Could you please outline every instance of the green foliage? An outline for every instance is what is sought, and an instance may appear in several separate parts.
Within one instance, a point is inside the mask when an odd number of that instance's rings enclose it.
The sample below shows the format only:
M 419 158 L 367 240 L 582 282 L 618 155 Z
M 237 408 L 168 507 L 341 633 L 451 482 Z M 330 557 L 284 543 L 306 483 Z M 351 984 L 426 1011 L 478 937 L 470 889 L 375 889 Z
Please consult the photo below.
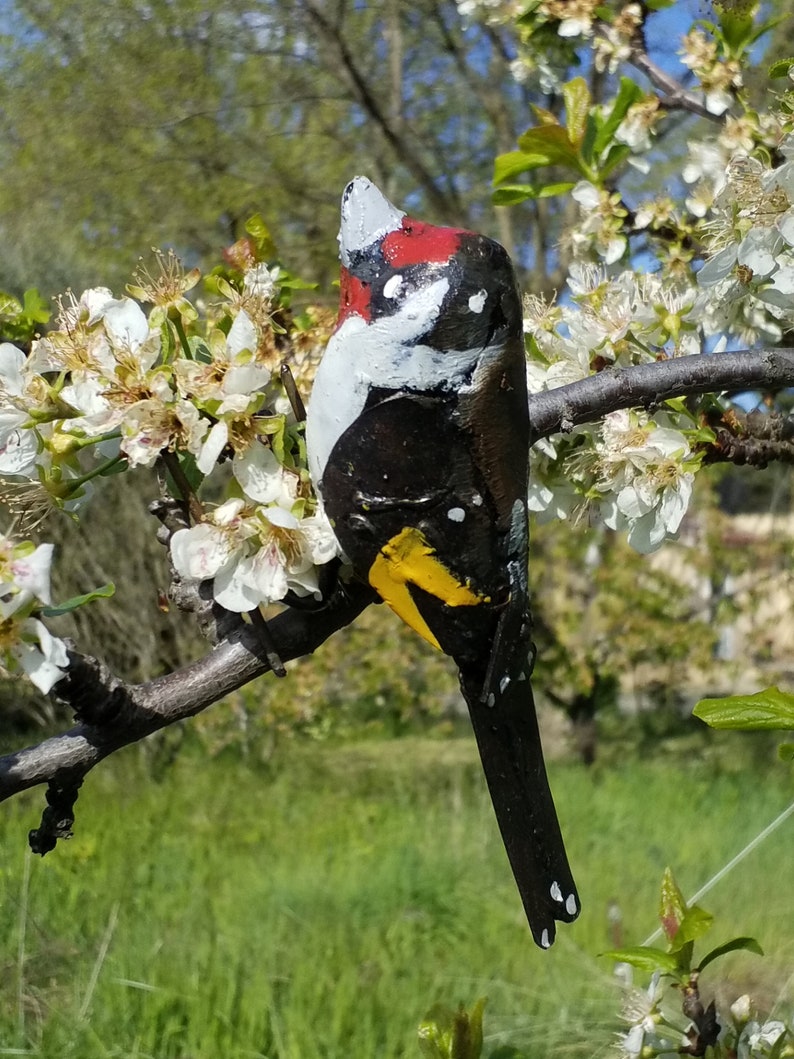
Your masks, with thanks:
M 722 956 L 742 950 L 763 956 L 763 950 L 754 938 L 743 936 L 734 938 L 711 949 L 695 965 L 694 960 L 694 942 L 710 931 L 715 917 L 695 904 L 688 905 L 669 868 L 667 868 L 662 879 L 659 916 L 663 932 L 669 941 L 666 950 L 649 945 L 609 951 L 603 954 L 616 961 L 628 964 L 647 973 L 660 972 L 673 978 L 683 986 L 690 982 L 693 974 L 698 975 L 709 965 Z
M 752 695 L 707 699 L 699 700 L 692 713 L 711 727 L 718 729 L 749 730 L 794 730 L 794 696 L 780 691 L 778 687 L 771 687 Z
M 570 170 L 576 179 L 582 178 L 599 185 L 629 156 L 629 148 L 614 138 L 630 107 L 646 97 L 637 84 L 627 78 L 621 78 L 617 94 L 611 102 L 596 106 L 584 77 L 576 77 L 563 87 L 565 126 L 550 111 L 534 108 L 541 123 L 529 129 L 518 138 L 519 150 L 499 155 L 495 160 L 493 182 L 496 187 L 492 198 L 496 205 L 510 205 L 532 198 L 543 198 L 566 194 L 574 185 L 575 181 L 560 181 L 558 174 L 534 184 L 513 184 L 513 179 L 522 173 L 554 167 L 556 172 Z
M 762 731 L 794 730 L 794 696 L 780 691 L 776 686 L 752 695 L 699 700 L 692 713 L 712 728 L 725 730 Z M 794 760 L 794 744 L 784 743 L 778 747 L 779 758 L 786 762 Z
M 340 191 L 356 172 L 370 173 L 398 201 L 410 191 L 423 214 L 452 222 L 496 228 L 494 215 L 483 215 L 482 200 L 499 137 L 516 135 L 518 93 L 510 88 L 508 66 L 495 34 L 475 25 L 465 32 L 454 3 L 349 4 L 339 21 L 323 19 L 323 5 L 230 2 L 205 4 L 194 0 L 153 0 L 143 17 L 124 0 L 107 0 L 99 11 L 94 0 L 44 0 L 34 5 L 14 0 L 5 9 L 4 76 L 0 124 L 0 227 L 4 240 L 0 286 L 12 287 L 30 279 L 49 292 L 102 284 L 116 288 L 143 247 L 170 244 L 194 264 L 244 235 L 246 218 L 259 209 L 267 231 L 296 272 L 328 288 L 337 268 L 334 241 Z M 461 99 L 476 101 L 463 114 Z
M 43 608 L 41 614 L 46 617 L 57 617 L 69 613 L 86 604 L 99 599 L 106 599 L 112 597 L 115 592 L 115 584 L 108 583 L 93 591 L 72 597 L 59 604 Z
M 420 1025 L 418 1033 L 420 1052 L 428 1059 L 480 1059 L 483 1043 L 483 1014 L 486 1002 L 485 998 L 479 998 L 468 1012 L 461 1004 L 456 1010 L 440 1004 L 434 1006 L 425 1017 Z
M 651 875 L 674 859 L 687 886 L 695 885 L 722 864 L 776 812 L 789 794 L 787 781 L 771 772 L 761 785 L 754 770 L 725 772 L 679 752 L 671 762 L 623 760 L 601 772 L 551 764 L 560 811 L 569 822 L 571 857 L 587 887 L 583 914 L 549 954 L 531 946 L 471 740 L 411 739 L 335 746 L 294 746 L 264 769 L 238 760 L 207 761 L 183 743 L 179 757 L 151 783 L 142 756 L 133 748 L 98 768 L 80 794 L 75 837 L 43 860 L 24 853 L 27 830 L 36 824 L 43 804 L 40 790 L 7 804 L 0 819 L 0 947 L 0 1047 L 25 1049 L 40 1059 L 107 1059 L 108 1055 L 186 1059 L 402 1058 L 419 1055 L 415 1027 L 429 1005 L 488 995 L 485 1056 L 588 1059 L 613 1047 L 615 981 L 586 953 L 605 948 L 607 901 L 619 901 L 626 939 L 644 937 L 652 926 L 658 894 Z M 789 974 L 794 946 L 788 888 L 768 884 L 794 871 L 791 845 L 781 833 L 713 892 L 709 907 L 743 933 L 764 932 L 768 955 L 762 962 L 736 952 L 724 957 L 725 973 L 737 989 L 776 997 Z
M 0 341 L 7 341 L 18 344 L 23 344 L 29 342 L 41 326 L 49 321 L 51 313 L 49 308 L 36 289 L 27 289 L 21 301 L 10 294 L 0 290 Z

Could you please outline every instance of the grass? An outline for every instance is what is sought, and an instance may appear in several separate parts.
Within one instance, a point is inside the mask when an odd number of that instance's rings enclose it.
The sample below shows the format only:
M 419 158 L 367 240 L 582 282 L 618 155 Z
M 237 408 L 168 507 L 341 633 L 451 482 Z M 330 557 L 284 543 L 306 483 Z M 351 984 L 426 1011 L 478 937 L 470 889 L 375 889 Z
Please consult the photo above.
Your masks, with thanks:
M 339 746 L 292 747 L 269 770 L 185 753 L 155 782 L 148 778 L 140 754 L 132 749 L 91 776 L 78 803 L 77 836 L 41 861 L 24 853 L 26 831 L 38 820 L 42 793 L 32 792 L 5 805 L 0 824 L 0 1055 L 25 1053 L 49 1059 L 256 1059 L 345 1059 L 417 1057 L 416 1026 L 428 1007 L 488 996 L 486 1053 L 501 1041 L 534 1056 L 606 1056 L 618 1024 L 619 997 L 608 962 L 596 955 L 611 945 L 606 906 L 615 902 L 622 913 L 625 944 L 639 944 L 653 931 L 660 874 L 670 863 L 684 891 L 691 894 L 791 800 L 790 771 L 770 759 L 764 769 L 741 769 L 681 756 L 664 761 L 623 761 L 587 771 L 571 764 L 552 768 L 552 779 L 585 912 L 547 954 L 534 948 L 524 922 L 470 740 L 410 738 Z M 740 953 L 706 973 L 705 995 L 717 985 L 734 996 L 750 988 L 761 1004 L 793 1006 L 794 930 L 791 901 L 794 855 L 791 820 L 701 902 L 718 916 L 713 944 L 736 934 L 755 934 L 768 952 L 764 959 Z

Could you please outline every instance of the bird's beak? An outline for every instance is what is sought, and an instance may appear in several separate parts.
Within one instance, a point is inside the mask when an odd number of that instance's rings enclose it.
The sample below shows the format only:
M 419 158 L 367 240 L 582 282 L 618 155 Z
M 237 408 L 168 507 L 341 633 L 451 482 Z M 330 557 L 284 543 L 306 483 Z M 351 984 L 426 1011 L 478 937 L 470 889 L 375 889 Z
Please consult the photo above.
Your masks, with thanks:
M 341 225 L 339 234 L 340 260 L 345 267 L 350 268 L 352 256 L 358 251 L 363 251 L 379 241 L 387 234 L 400 228 L 405 213 L 394 206 L 367 177 L 357 176 L 349 183 L 343 193 L 341 211 Z

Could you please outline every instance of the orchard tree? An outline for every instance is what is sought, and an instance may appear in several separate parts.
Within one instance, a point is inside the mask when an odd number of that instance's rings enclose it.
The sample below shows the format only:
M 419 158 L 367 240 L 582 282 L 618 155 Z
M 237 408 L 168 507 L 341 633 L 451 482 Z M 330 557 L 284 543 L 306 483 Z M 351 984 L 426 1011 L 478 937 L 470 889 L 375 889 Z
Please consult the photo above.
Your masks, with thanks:
M 273 261 L 272 239 L 260 218 L 225 253 L 224 264 L 203 275 L 166 253 L 138 272 L 121 297 L 102 286 L 62 297 L 52 329 L 37 337 L 40 306 L 7 300 L 3 310 L 10 340 L 1 346 L 0 466 L 10 518 L 2 544 L 4 666 L 72 706 L 79 721 L 69 732 L 0 759 L 0 798 L 47 783 L 47 807 L 30 845 L 44 854 L 71 830 L 76 793 L 90 770 L 117 749 L 202 710 L 263 672 L 285 676 L 285 662 L 311 652 L 375 601 L 372 587 L 350 577 L 307 470 L 302 403 L 330 326 L 321 310 L 292 313 L 289 298 L 300 282 Z M 698 476 L 714 461 L 761 467 L 793 458 L 790 421 L 773 396 L 794 386 L 794 352 L 785 346 L 794 315 L 794 107 L 788 59 L 774 65 L 763 109 L 746 92 L 743 77 L 770 25 L 758 7 L 726 0 L 681 34 L 678 71 L 654 62 L 648 43 L 666 4 L 541 0 L 527 6 L 467 1 L 459 5 L 462 24 L 490 26 L 491 40 L 513 34 L 511 67 L 518 82 L 542 88 L 516 146 L 496 157 L 494 201 L 521 210 L 554 201 L 558 224 L 567 218 L 558 263 L 567 265 L 566 291 L 527 296 L 524 307 L 531 434 L 529 510 L 542 520 L 588 521 L 624 535 L 629 547 L 648 554 L 678 536 Z M 193 614 L 212 645 L 204 657 L 165 676 L 133 685 L 56 635 L 58 615 L 111 593 L 110 587 L 86 585 L 84 595 L 54 604 L 49 584 L 53 548 L 38 535 L 52 508 L 89 518 L 107 477 L 138 467 L 157 472 L 163 495 L 154 508 L 173 568 L 172 601 Z M 692 941 L 704 923 L 668 879 L 663 896 L 668 950 L 622 954 L 626 961 L 678 976 L 690 1001 L 689 1054 L 702 1054 L 716 1042 L 715 1022 L 698 1002 L 696 977 L 713 955 L 692 966 Z M 791 699 L 776 692 L 745 701 L 701 705 L 700 712 L 720 724 L 741 724 L 752 715 L 778 727 L 794 724 Z M 623 1040 L 624 1054 L 639 1055 L 645 1041 L 659 1054 L 675 1049 L 658 1036 L 660 995 L 654 986 L 646 1009 Z M 752 1024 L 739 1013 L 733 1025 L 739 1054 L 760 1055 L 784 1033 Z M 305 16 L 333 36 L 344 22 L 311 0 Z M 680 150 L 677 178 L 654 188 L 654 166 Z M 761 416 L 734 397 L 764 394 Z M 557 73 L 576 61 L 583 72 L 563 81 Z M 278 605 L 282 613 L 266 619 L 261 608 Z M 406 167 L 420 186 L 420 162 Z M 351 64 L 349 83 L 361 91 Z

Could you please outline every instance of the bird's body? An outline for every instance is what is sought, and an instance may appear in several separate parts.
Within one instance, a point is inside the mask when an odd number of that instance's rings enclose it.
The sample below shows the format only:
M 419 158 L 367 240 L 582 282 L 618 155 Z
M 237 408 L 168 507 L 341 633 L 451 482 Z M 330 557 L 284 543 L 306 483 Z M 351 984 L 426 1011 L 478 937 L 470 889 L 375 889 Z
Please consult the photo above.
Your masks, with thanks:
M 529 429 L 520 299 L 509 257 L 500 245 L 475 233 L 427 225 L 406 218 L 366 178 L 356 178 L 344 192 L 340 241 L 342 264 L 340 317 L 315 379 L 307 416 L 308 464 L 340 545 L 356 574 L 366 580 L 402 619 L 457 663 L 499 824 L 536 943 L 546 948 L 554 940 L 555 920 L 575 919 L 579 908 L 545 772 L 530 686 L 530 620 L 527 587 L 527 490 Z

